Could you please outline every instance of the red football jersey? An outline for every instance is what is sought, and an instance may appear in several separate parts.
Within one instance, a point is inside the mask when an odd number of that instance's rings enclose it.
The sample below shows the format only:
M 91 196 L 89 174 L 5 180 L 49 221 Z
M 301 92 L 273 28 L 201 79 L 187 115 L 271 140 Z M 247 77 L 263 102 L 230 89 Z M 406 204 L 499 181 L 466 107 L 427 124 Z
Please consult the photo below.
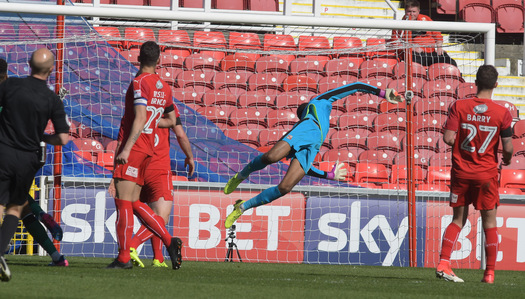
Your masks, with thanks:
M 510 127 L 512 122 L 512 117 L 508 109 L 496 103 L 489 99 L 471 98 L 456 101 L 451 106 L 448 117 L 444 125 L 444 129 L 457 132 L 452 157 L 452 175 L 460 178 L 471 179 L 487 179 L 498 175 L 498 167 L 497 152 L 500 140 L 500 132 Z
M 158 128 L 156 132 L 154 154 L 150 161 L 148 165 L 148 169 L 165 170 L 171 170 L 171 166 L 170 151 L 170 128 Z M 174 111 L 177 118 L 180 114 L 177 107 L 174 104 Z
M 126 94 L 124 115 L 121 120 L 121 125 L 118 138 L 124 146 L 129 136 L 135 116 L 134 109 L 134 105 L 142 105 L 146 106 L 147 114 L 147 120 L 141 135 L 134 145 L 133 150 L 143 152 L 153 156 L 154 140 L 159 119 L 164 113 L 164 109 L 173 104 L 171 89 L 168 84 L 161 80 L 157 74 L 143 73 L 135 78 L 129 87 Z

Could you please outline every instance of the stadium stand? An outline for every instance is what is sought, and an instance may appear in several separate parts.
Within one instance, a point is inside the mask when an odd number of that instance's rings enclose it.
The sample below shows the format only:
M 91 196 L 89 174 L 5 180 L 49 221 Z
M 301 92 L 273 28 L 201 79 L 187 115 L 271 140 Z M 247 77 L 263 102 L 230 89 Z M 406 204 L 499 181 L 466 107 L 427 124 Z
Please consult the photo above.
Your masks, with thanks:
M 279 11 L 279 1 L 277 0 L 247 0 L 247 8 L 248 10 L 261 11 L 271 11 L 275 12 Z
M 153 29 L 149 28 L 137 27 L 126 27 L 124 30 L 124 34 L 123 49 L 139 48 L 145 41 L 156 41 L 156 38 Z
M 515 188 L 524 189 L 525 187 L 525 170 L 523 169 L 501 169 L 500 178 L 500 187 L 505 188 Z
M 407 166 L 404 164 L 399 165 L 393 164 L 390 179 L 390 183 L 395 184 L 393 183 L 398 183 L 407 184 L 409 181 Z M 413 178 L 416 184 L 424 183 L 426 179 L 426 174 L 424 169 L 417 165 L 412 168 Z
M 494 10 L 496 25 L 497 23 L 497 31 L 500 33 L 523 33 L 524 29 L 523 25 L 524 23 L 524 8 L 522 0 L 492 0 L 492 5 Z
M 388 183 L 390 175 L 387 169 L 384 165 L 380 164 L 368 163 L 357 163 L 355 173 L 355 181 L 359 183 L 373 183 L 379 186 L 382 184 Z
M 494 11 L 491 5 L 491 0 L 458 0 L 459 10 L 459 15 L 461 19 L 470 22 L 490 23 L 494 23 L 495 21 Z

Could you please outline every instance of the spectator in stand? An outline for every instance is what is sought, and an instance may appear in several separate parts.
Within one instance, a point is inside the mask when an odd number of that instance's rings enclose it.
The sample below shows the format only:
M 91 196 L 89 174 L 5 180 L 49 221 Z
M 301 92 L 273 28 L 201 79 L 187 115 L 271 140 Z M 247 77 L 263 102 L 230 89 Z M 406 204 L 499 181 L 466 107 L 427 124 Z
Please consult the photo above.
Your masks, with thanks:
M 424 66 L 429 66 L 435 63 L 448 63 L 457 66 L 457 64 L 443 49 L 443 38 L 440 32 L 434 31 L 411 31 L 410 43 L 414 44 L 421 46 L 413 48 L 412 55 L 412 60 Z M 405 15 L 402 20 L 433 21 L 429 17 L 420 13 L 420 3 L 416 0 L 412 0 L 405 3 Z M 393 40 L 405 39 L 404 35 L 408 31 L 398 30 L 393 30 L 392 35 Z
M 483 65 L 477 70 L 476 79 L 477 93 L 476 97 L 455 101 L 450 108 L 448 117 L 444 125 L 444 132 L 443 139 L 446 144 L 453 146 L 452 159 L 450 205 L 453 209 L 453 219 L 444 232 L 439 264 L 436 270 L 436 277 L 455 282 L 463 282 L 451 269 L 450 258 L 454 245 L 467 219 L 470 204 L 480 211 L 485 237 L 486 268 L 482 282 L 489 283 L 494 283 L 494 272 L 498 250 L 498 239 L 496 215 L 499 204 L 498 179 L 498 150 L 501 137 L 503 155 L 501 163 L 506 166 L 510 165 L 513 152 L 512 135 L 512 117 L 508 109 L 492 101 L 493 89 L 497 87 L 498 74 L 496 68 L 490 65 Z
M 0 231 L 0 280 L 8 282 L 11 278 L 11 273 L 3 256 L 15 232 L 24 207 L 28 204 L 27 196 L 36 173 L 45 160 L 45 143 L 56 145 L 65 145 L 69 140 L 69 128 L 63 104 L 59 97 L 47 87 L 46 81 L 54 67 L 54 55 L 46 48 L 35 50 L 29 62 L 31 69 L 31 76 L 24 78 L 9 78 L 0 84 L 0 106 L 4 108 L 0 114 L 0 220 L 6 210 Z M 51 120 L 55 129 L 55 135 L 43 134 L 49 120 Z

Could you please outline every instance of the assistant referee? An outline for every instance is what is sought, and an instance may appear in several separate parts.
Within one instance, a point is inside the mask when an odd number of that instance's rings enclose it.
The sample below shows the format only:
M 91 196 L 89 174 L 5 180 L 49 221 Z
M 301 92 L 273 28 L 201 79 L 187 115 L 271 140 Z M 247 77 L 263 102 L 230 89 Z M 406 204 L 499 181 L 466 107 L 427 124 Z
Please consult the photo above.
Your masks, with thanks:
M 37 171 L 42 165 L 41 160 L 45 161 L 41 141 L 54 145 L 65 145 L 68 141 L 69 124 L 66 117 L 63 104 L 57 95 L 47 87 L 46 81 L 54 68 L 54 55 L 46 48 L 35 50 L 29 62 L 31 69 L 31 76 L 24 78 L 9 78 L 0 84 L 0 106 L 4 108 L 0 114 L 0 220 L 3 215 L 4 209 L 8 208 L 0 230 L 0 281 L 10 281 L 11 274 L 3 256 L 16 230 L 22 209 L 27 203 L 27 194 Z M 43 134 L 49 120 L 53 123 L 55 134 Z

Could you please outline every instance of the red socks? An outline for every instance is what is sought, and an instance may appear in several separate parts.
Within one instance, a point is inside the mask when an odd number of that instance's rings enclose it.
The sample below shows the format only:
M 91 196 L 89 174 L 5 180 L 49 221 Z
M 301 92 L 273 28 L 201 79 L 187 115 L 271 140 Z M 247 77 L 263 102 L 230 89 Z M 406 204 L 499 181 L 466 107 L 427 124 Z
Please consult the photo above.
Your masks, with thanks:
M 129 248 L 132 237 L 133 231 L 133 208 L 131 202 L 115 198 L 115 204 L 117 212 L 116 227 L 117 240 L 119 248 L 118 251 L 118 260 L 123 263 L 127 263 L 130 259 L 130 252 Z
M 486 241 L 485 239 L 486 262 L 486 270 L 490 270 L 494 271 L 497 257 L 498 248 L 499 240 L 497 231 L 497 227 L 493 227 L 495 228 L 484 229 Z
M 158 237 L 157 236 L 153 236 L 151 239 L 151 242 L 154 254 L 154 259 L 157 259 L 161 264 L 164 260 L 163 249 L 163 245 L 162 240 Z
M 155 235 L 147 228 L 143 224 L 139 229 L 137 233 L 134 235 L 132 241 L 131 239 L 130 247 L 132 247 L 136 249 L 143 243 Z
M 171 236 L 168 232 L 165 226 L 164 220 L 159 216 L 155 214 L 149 206 L 144 203 L 139 201 L 136 201 L 132 203 L 133 212 L 148 229 L 156 235 L 161 238 L 162 242 L 168 247 L 171 243 Z
M 441 252 L 440 257 L 440 261 L 443 260 L 450 261 L 450 257 L 453 249 L 453 247 L 458 238 L 461 231 L 461 229 L 459 226 L 452 222 L 453 223 L 450 223 L 448 227 L 447 227 L 443 236 Z

